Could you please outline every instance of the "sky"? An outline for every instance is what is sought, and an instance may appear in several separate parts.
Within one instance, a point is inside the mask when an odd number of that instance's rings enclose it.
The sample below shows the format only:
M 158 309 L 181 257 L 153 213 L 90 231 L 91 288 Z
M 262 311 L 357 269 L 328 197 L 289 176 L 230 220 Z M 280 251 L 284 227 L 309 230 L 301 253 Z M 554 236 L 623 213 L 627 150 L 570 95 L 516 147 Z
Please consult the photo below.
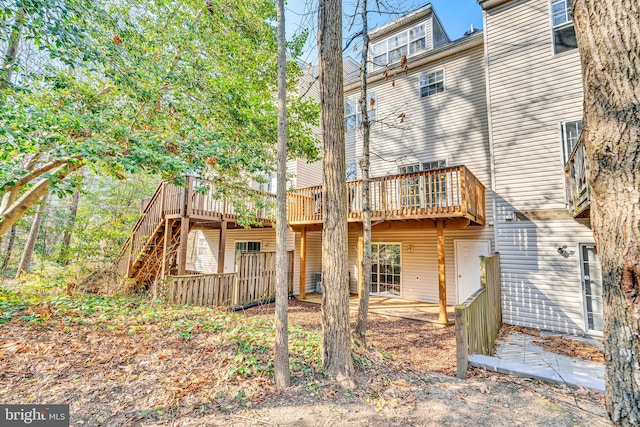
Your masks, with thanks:
M 454 40 L 463 36 L 464 32 L 469 30 L 471 24 L 478 29 L 482 29 L 482 11 L 476 0 L 431 0 L 432 6 L 443 25 L 450 39 Z M 317 16 L 314 12 L 317 8 L 318 0 L 288 0 L 285 6 L 286 10 L 285 18 L 287 39 L 291 38 L 294 34 L 302 28 L 307 28 L 310 33 L 302 60 L 309 63 L 316 64 L 317 60 L 316 40 Z M 399 17 L 428 3 L 428 0 L 386 0 L 390 6 L 384 14 L 369 13 L 369 28 L 376 27 Z M 343 37 L 345 41 L 359 28 L 359 22 L 353 24 L 351 29 L 349 28 L 351 20 L 347 15 L 343 20 Z M 356 2 L 355 0 L 343 0 L 343 14 L 353 14 Z M 345 55 L 356 57 L 357 53 L 350 49 Z M 371 9 L 376 2 L 370 1 L 369 8 Z

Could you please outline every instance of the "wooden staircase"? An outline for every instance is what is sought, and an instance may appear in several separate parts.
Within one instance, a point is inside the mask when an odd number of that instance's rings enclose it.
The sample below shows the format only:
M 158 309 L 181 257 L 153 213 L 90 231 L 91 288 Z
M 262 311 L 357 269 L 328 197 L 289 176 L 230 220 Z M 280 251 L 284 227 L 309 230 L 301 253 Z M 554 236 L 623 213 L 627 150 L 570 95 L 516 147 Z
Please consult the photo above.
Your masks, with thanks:
M 235 224 L 239 217 L 234 211 L 234 206 L 223 199 L 216 198 L 212 182 L 187 176 L 187 185 L 183 187 L 166 182 L 160 183 L 152 196 L 144 206 L 141 217 L 134 226 L 130 237 L 124 245 L 114 264 L 116 270 L 121 277 L 134 280 L 136 289 L 149 288 L 166 275 L 185 275 L 187 235 L 195 223 L 215 223 L 217 227 L 226 228 L 228 223 Z M 248 202 L 244 209 L 255 212 L 256 219 L 262 224 L 270 224 L 276 195 L 254 191 L 254 200 Z

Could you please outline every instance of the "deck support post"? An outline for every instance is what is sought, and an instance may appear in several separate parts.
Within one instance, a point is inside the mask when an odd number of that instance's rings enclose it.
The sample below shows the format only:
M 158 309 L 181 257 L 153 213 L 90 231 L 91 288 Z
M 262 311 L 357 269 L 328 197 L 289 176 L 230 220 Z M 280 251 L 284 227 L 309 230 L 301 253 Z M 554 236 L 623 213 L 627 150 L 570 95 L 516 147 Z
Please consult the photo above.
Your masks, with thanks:
M 185 275 L 186 270 L 187 247 L 189 228 L 189 218 L 183 217 L 181 219 L 181 224 L 178 255 L 178 275 Z
M 438 263 L 438 273 L 439 295 L 439 316 L 438 321 L 441 323 L 448 323 L 446 304 L 446 279 L 445 256 L 444 222 L 444 220 L 437 220 L 436 226 L 437 230 L 437 241 Z
M 222 220 L 220 226 L 219 244 L 218 251 L 217 268 L 217 272 L 220 274 L 224 273 L 225 253 L 226 242 L 227 226 L 227 220 Z
M 306 231 L 306 227 L 303 227 L 300 234 L 300 249 L 299 262 L 300 266 L 299 289 L 299 295 L 302 300 L 306 298 L 306 249 L 307 244 Z
M 164 232 L 163 247 L 161 263 L 161 268 L 160 279 L 164 281 L 167 271 L 168 256 L 167 254 L 168 250 L 169 242 L 172 236 L 172 224 L 170 219 L 166 218 L 165 219 Z
M 358 293 L 359 299 L 362 295 L 364 285 L 363 280 L 363 268 L 364 246 L 364 227 L 362 224 L 358 231 L 357 252 L 358 273 L 357 284 Z

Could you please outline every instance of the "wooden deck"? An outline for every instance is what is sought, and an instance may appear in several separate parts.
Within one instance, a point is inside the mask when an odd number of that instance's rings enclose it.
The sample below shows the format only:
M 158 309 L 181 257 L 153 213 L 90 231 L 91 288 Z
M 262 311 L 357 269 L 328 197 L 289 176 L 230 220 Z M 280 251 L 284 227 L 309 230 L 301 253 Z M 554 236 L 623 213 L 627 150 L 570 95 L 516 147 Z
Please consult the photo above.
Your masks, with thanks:
M 143 201 L 142 208 L 142 216 L 134 226 L 130 237 L 123 247 L 115 263 L 117 270 L 123 277 L 135 279 L 138 285 L 146 284 L 150 286 L 166 275 L 182 275 L 186 273 L 187 236 L 194 223 L 206 223 L 208 227 L 221 229 L 218 256 L 222 261 L 218 266 L 223 266 L 226 229 L 237 227 L 239 220 L 252 215 L 258 226 L 270 226 L 274 217 L 275 195 L 252 190 L 241 207 L 220 196 L 213 182 L 193 177 L 187 175 L 185 188 L 168 182 L 161 182 L 150 199 Z
M 371 295 L 369 302 L 369 313 L 374 314 L 400 318 L 443 325 L 444 324 L 438 321 L 439 315 L 439 304 L 407 300 L 403 299 L 378 296 Z M 296 298 L 302 302 L 321 305 L 322 294 L 308 293 L 304 299 Z M 350 311 L 357 311 L 359 300 L 356 294 L 350 297 Z M 454 319 L 454 306 L 447 306 L 447 312 L 450 319 Z M 447 323 L 446 325 L 452 325 L 452 323 Z
M 485 225 L 485 187 L 464 165 L 447 168 L 404 174 L 372 178 L 370 188 L 372 216 L 372 221 L 411 221 L 429 219 L 465 219 L 477 225 Z M 292 227 L 319 224 L 323 222 L 322 206 L 323 202 L 323 186 L 296 189 L 288 194 L 288 222 Z M 361 180 L 347 182 L 348 208 L 348 222 L 362 222 L 363 218 L 362 192 L 363 188 Z

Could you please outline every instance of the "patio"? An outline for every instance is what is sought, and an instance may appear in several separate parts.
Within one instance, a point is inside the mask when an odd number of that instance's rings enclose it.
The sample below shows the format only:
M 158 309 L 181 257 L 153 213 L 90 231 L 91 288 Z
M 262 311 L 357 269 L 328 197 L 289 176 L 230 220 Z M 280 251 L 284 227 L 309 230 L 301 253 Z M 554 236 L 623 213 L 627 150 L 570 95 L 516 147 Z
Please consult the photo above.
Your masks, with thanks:
M 398 298 L 371 295 L 369 298 L 369 313 L 437 324 L 444 325 L 438 321 L 439 309 L 439 304 L 407 300 Z M 306 303 L 320 305 L 322 298 L 322 294 L 314 293 L 308 293 L 305 299 L 296 298 L 300 301 Z M 357 295 L 350 295 L 350 311 L 357 311 L 359 299 Z M 453 325 L 454 313 L 454 306 L 447 306 L 447 314 L 450 323 L 445 325 Z

